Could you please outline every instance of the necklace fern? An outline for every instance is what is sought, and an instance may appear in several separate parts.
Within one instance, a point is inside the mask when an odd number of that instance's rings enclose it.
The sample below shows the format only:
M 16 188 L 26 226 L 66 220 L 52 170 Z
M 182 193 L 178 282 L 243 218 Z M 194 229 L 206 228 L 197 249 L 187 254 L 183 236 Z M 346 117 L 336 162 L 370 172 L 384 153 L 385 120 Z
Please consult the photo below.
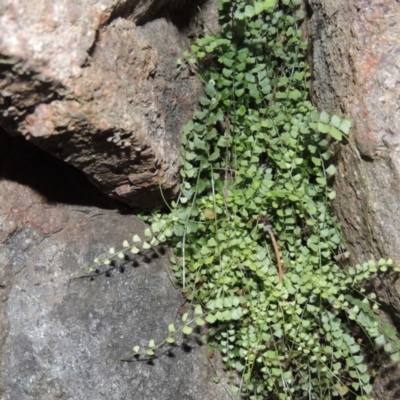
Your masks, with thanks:
M 173 341 L 176 331 L 191 334 L 193 325 L 209 324 L 207 342 L 222 353 L 227 370 L 241 377 L 240 383 L 231 390 L 251 399 L 306 399 L 349 398 L 366 399 L 372 388 L 361 348 L 368 343 L 354 338 L 352 327 L 359 325 L 375 346 L 382 346 L 398 361 L 398 339 L 392 332 L 382 331 L 372 310 L 377 308 L 373 295 L 366 295 L 360 284 L 380 269 L 385 270 L 392 264 L 391 260 L 367 263 L 345 271 L 335 260 L 342 251 L 340 228 L 329 207 L 329 202 L 336 195 L 328 184 L 335 171 L 327 137 L 338 141 L 348 134 L 351 126 L 348 120 L 316 111 L 309 99 L 309 68 L 305 59 L 306 48 L 299 25 L 304 17 L 299 0 L 219 0 L 221 32 L 197 38 L 180 67 L 196 66 L 204 83 L 204 94 L 199 100 L 201 107 L 184 129 L 182 141 L 181 172 L 182 182 L 180 196 L 169 205 L 169 212 L 155 211 L 146 218 L 150 225 L 142 239 L 137 236 L 124 242 L 122 251 L 112 250 L 106 258 L 96 260 L 95 265 L 110 264 L 112 258 L 122 258 L 145 251 L 165 242 L 172 246 L 172 270 L 194 308 L 193 318 L 186 313 L 182 317 L 183 326 L 178 329 L 171 323 L 165 341 L 157 344 L 151 339 L 147 350 L 134 346 L 132 357 L 142 355 L 153 356 L 158 348 Z

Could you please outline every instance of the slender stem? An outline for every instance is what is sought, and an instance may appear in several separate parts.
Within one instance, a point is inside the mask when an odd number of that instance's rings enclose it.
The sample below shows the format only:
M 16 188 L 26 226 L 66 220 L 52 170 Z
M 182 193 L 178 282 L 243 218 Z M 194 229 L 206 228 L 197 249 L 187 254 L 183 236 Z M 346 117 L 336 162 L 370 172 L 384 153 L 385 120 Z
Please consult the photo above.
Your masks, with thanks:
M 271 238 L 276 256 L 278 266 L 278 270 L 279 280 L 282 284 L 283 280 L 283 272 L 280 254 L 280 251 L 276 240 L 270 225 L 265 225 L 264 228 L 264 230 L 268 232 Z

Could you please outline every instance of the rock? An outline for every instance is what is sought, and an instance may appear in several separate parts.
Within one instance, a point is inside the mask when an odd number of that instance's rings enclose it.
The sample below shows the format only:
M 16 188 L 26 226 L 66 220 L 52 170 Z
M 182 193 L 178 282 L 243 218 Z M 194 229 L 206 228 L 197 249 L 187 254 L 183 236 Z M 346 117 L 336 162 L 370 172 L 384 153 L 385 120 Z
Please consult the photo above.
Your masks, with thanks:
M 219 20 L 218 9 L 219 0 L 208 0 L 202 8 L 200 15 L 204 19 L 205 23 L 205 34 L 217 34 L 220 30 Z
M 4 0 L 0 20 L 0 124 L 9 134 L 22 136 L 51 154 L 71 164 L 85 173 L 90 180 L 106 194 L 134 207 L 148 208 L 162 202 L 160 187 L 166 199 L 176 194 L 179 186 L 179 152 L 182 127 L 192 116 L 201 88 L 199 80 L 189 70 L 177 71 L 176 61 L 189 46 L 185 34 L 163 16 L 173 20 L 175 15 L 190 17 L 198 2 L 157 0 L 121 1 L 114 0 L 86 1 L 43 0 L 32 2 L 17 0 Z
M 393 0 L 383 0 L 379 1 L 365 0 L 355 2 L 347 0 L 309 0 L 308 9 L 312 15 L 308 30 L 312 40 L 313 54 L 313 97 L 319 108 L 346 116 L 355 124 L 350 136 L 350 142 L 336 147 L 338 172 L 335 179 L 336 198 L 334 208 L 342 224 L 351 254 L 351 263 L 363 262 L 369 259 L 392 258 L 396 263 L 400 264 L 400 208 L 400 107 L 399 103 L 400 91 L 400 2 Z M 374 284 L 385 312 L 381 318 L 400 327 L 400 284 L 397 276 L 377 279 Z M 375 399 L 400 399 L 398 384 L 400 377 L 399 368 L 385 365 L 375 380 L 374 389 Z
M 229 398 L 223 387 L 212 380 L 214 373 L 205 355 L 206 348 L 198 345 L 194 339 L 188 339 L 185 346 L 174 347 L 171 354 L 162 354 L 151 363 L 141 362 L 123 362 L 119 360 L 132 351 L 132 346 L 137 344 L 145 346 L 151 338 L 158 340 L 166 338 L 168 323 L 179 323 L 178 309 L 184 302 L 180 290 L 173 287 L 167 272 L 167 261 L 161 251 L 157 257 L 141 258 L 125 265 L 124 273 L 116 269 L 109 278 L 104 274 L 93 279 L 70 279 L 81 273 L 95 256 L 112 246 L 117 246 L 124 239 L 143 232 L 144 224 L 135 217 L 100 193 L 75 169 L 33 147 L 20 138 L 11 138 L 0 131 L 0 398 L 28 400 L 72 399 L 143 400 L 151 399 L 224 400 Z

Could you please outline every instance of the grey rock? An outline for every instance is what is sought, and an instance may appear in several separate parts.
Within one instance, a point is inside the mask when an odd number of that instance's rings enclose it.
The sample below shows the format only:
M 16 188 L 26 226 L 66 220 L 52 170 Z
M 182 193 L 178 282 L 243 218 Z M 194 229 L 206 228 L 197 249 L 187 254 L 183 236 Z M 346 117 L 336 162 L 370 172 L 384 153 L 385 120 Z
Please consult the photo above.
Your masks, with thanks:
M 218 6 L 219 0 L 208 0 L 203 6 L 200 14 L 204 20 L 205 24 L 205 32 L 209 34 L 211 33 L 216 34 L 220 31 L 219 19 L 218 10 Z
M 205 356 L 206 346 L 199 346 L 194 338 L 185 340 L 186 347 L 182 347 L 183 338 L 177 337 L 178 346 L 172 349 L 171 355 L 163 353 L 151 363 L 141 362 L 123 362 L 119 360 L 130 354 L 134 345 L 146 346 L 151 338 L 158 340 L 164 339 L 168 333 L 167 326 L 171 323 L 179 324 L 178 308 L 184 303 L 180 290 L 172 285 L 167 270 L 167 255 L 137 259 L 138 263 L 127 263 L 123 274 L 116 268 L 109 277 L 102 273 L 92 281 L 86 278 L 71 279 L 81 274 L 96 256 L 136 233 L 141 234 L 145 225 L 133 215 L 101 195 L 74 169 L 27 144 L 19 138 L 11 138 L 0 131 L 0 399 L 16 400 L 84 399 L 93 400 L 178 400 L 182 399 L 205 400 L 224 400 L 230 398 L 223 387 L 213 382 L 214 372 Z
M 351 255 L 351 263 L 364 262 L 370 259 L 378 260 L 382 257 L 394 259 L 395 263 L 400 264 L 400 163 L 400 108 L 398 100 L 400 96 L 400 2 L 393 0 L 372 1 L 364 0 L 355 2 L 348 0 L 309 0 L 309 9 L 313 13 L 307 29 L 312 42 L 313 64 L 313 98 L 318 107 L 327 111 L 347 116 L 354 124 L 349 143 L 335 147 L 338 172 L 335 178 L 335 188 L 337 196 L 334 202 L 334 208 L 343 226 Z M 400 285 L 398 276 L 394 275 L 387 278 L 378 278 L 373 282 L 385 312 L 381 314 L 382 320 L 390 322 L 396 327 L 400 327 Z M 387 365 L 382 368 L 374 384 L 374 394 L 377 399 L 400 399 L 398 384 L 400 372 L 397 366 Z

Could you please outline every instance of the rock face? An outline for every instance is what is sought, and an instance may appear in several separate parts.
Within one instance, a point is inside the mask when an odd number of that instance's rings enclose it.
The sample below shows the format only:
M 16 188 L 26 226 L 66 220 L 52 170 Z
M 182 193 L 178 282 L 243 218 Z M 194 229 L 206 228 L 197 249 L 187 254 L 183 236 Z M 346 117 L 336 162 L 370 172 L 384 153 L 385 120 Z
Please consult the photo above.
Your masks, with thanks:
M 33 2 L 24 0 L 2 0 L 0 14 L 0 125 L 8 134 L 21 135 L 46 151 L 71 164 L 85 173 L 92 182 L 106 194 L 132 206 L 149 207 L 161 202 L 160 186 L 166 198 L 176 194 L 178 187 L 179 150 L 182 126 L 191 118 L 201 86 L 197 78 L 187 70 L 177 70 L 176 61 L 188 46 L 186 38 L 170 20 L 180 26 L 201 1 L 177 0 L 121 0 L 86 1 L 42 0 Z
M 320 109 L 346 115 L 354 124 L 349 143 L 337 147 L 338 172 L 335 183 L 337 195 L 334 206 L 343 227 L 351 252 L 351 263 L 389 257 L 400 263 L 400 51 L 400 3 L 395 0 L 363 0 L 359 1 L 343 0 L 308 0 L 308 9 L 312 16 L 307 28 L 312 42 L 313 64 L 313 94 L 315 102 Z M 396 275 L 386 280 L 379 278 L 374 283 L 385 312 L 383 318 L 400 327 L 400 281 Z M 398 368 L 388 365 L 382 368 L 374 386 L 376 399 L 399 399 L 400 395 L 398 384 L 400 373 Z
M 0 4 L 0 125 L 7 133 L 0 131 L 0 398 L 6 400 L 82 400 L 154 400 L 224 400 L 230 398 L 224 387 L 213 382 L 214 372 L 206 356 L 207 347 L 201 347 L 194 338 L 177 337 L 177 346 L 150 362 L 123 362 L 135 345 L 146 346 L 150 339 L 163 340 L 168 333 L 167 324 L 179 325 L 181 307 L 184 302 L 180 290 L 172 286 L 167 270 L 167 255 L 161 250 L 140 256 L 94 278 L 71 279 L 83 273 L 94 257 L 136 233 L 141 235 L 145 226 L 113 197 L 129 205 L 149 208 L 160 202 L 160 186 L 166 197 L 174 195 L 178 187 L 179 150 L 182 125 L 191 118 L 202 85 L 188 69 L 176 69 L 176 60 L 189 45 L 181 30 L 202 0 L 91 0 L 87 1 L 41 0 L 31 2 L 20 0 L 3 0 Z M 78 171 L 63 161 L 81 170 L 104 194 L 95 189 Z
M 152 362 L 121 362 L 120 358 L 130 353 L 134 344 L 147 345 L 149 339 L 163 339 L 167 333 L 167 325 L 181 319 L 177 312 L 183 301 L 180 291 L 172 286 L 167 272 L 165 256 L 139 258 L 125 265 L 124 273 L 115 269 L 108 278 L 103 274 L 91 281 L 87 279 L 69 280 L 82 271 L 95 256 L 133 234 L 143 232 L 143 223 L 98 192 L 76 170 L 36 149 L 19 138 L 11 138 L 0 131 L 0 399 L 43 400 L 63 399 L 150 400 L 154 399 L 173 400 L 224 400 L 229 398 L 222 386 L 213 383 L 214 372 L 204 354 L 206 349 L 189 340 L 185 349 L 180 346 L 172 349 L 172 355 L 163 354 Z

